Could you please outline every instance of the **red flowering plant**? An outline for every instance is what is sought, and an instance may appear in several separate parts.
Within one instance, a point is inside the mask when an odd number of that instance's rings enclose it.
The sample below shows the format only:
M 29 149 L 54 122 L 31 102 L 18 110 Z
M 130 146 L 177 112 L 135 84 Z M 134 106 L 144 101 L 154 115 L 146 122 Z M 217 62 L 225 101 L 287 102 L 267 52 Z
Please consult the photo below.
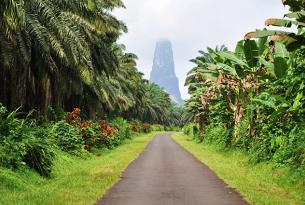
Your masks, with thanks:
M 87 129 L 92 123 L 90 121 L 86 121 L 80 124 L 82 125 L 80 125 L 81 131 L 81 135 L 83 136 L 87 136 L 88 135 L 87 130 Z
M 84 121 L 82 122 L 81 114 L 81 110 L 79 108 L 75 108 L 72 112 L 68 113 L 66 120 L 67 122 L 80 130 L 80 133 L 83 139 L 84 144 L 84 148 L 89 151 L 93 149 L 91 148 L 105 146 L 109 147 L 110 143 L 112 147 L 113 142 L 111 142 L 116 140 L 115 138 L 117 131 L 116 129 L 111 127 L 105 120 L 101 119 L 98 122 L 94 123 L 90 121 Z
M 140 132 L 141 131 L 141 127 L 139 123 L 137 122 L 132 122 L 131 124 L 131 128 L 133 132 Z
M 81 124 L 81 130 L 85 143 L 85 149 L 90 150 L 95 147 L 100 147 L 105 146 L 109 147 L 110 143 L 107 141 L 111 141 L 113 136 L 115 136 L 116 130 L 109 125 L 105 120 L 101 119 L 96 123 L 93 123 L 89 121 L 86 121 Z
M 101 128 L 101 132 L 107 137 L 113 136 L 116 132 L 116 129 L 111 127 L 105 120 L 101 119 L 99 120 L 99 124 Z
M 80 126 L 81 128 L 85 128 L 89 127 L 92 123 L 91 121 L 86 121 L 82 122 Z
M 162 128 L 160 124 L 157 124 L 158 131 L 161 131 L 162 129 Z
M 82 135 L 84 141 L 85 149 L 89 151 L 94 147 L 96 147 L 98 138 L 99 136 L 99 130 L 93 122 L 89 121 L 85 121 L 81 123 L 80 127 L 81 131 L 81 135 Z
M 119 145 L 121 143 L 120 138 L 120 136 L 118 134 L 118 130 L 110 126 L 105 120 L 101 119 L 99 121 L 100 128 L 102 135 L 103 136 L 105 136 L 100 140 L 102 140 L 102 144 L 106 146 L 106 147 L 110 149 L 115 147 Z
M 81 123 L 81 110 L 78 108 L 74 108 L 74 110 L 72 112 L 68 113 L 68 114 L 66 118 L 67 123 L 68 123 L 75 126 L 79 126 Z
M 148 123 L 144 123 L 144 127 L 143 125 L 144 128 L 144 132 L 147 133 L 151 132 L 151 128 L 152 128 L 151 124 Z

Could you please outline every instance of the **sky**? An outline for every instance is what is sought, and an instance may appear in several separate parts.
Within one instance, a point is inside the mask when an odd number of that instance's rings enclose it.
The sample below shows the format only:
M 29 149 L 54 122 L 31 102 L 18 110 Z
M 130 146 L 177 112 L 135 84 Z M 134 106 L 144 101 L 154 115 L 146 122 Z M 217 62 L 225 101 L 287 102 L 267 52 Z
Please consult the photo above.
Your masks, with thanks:
M 123 0 L 127 9 L 119 9 L 114 11 L 115 16 L 126 23 L 129 31 L 121 37 L 119 41 L 125 44 L 128 52 L 134 52 L 138 57 L 138 67 L 140 71 L 144 73 L 148 80 L 152 67 L 154 51 L 156 42 L 161 39 L 168 39 L 173 43 L 174 57 L 176 68 L 176 73 L 179 80 L 181 93 L 184 99 L 188 98 L 187 89 L 184 85 L 184 81 L 189 70 L 194 66 L 189 60 L 194 58 L 198 55 L 198 50 L 204 50 L 208 46 L 213 48 L 219 45 L 226 44 L 230 49 L 234 49 L 237 41 L 243 39 L 244 35 L 248 32 L 264 28 L 264 23 L 267 18 L 281 18 L 288 10 L 282 5 L 281 0 Z

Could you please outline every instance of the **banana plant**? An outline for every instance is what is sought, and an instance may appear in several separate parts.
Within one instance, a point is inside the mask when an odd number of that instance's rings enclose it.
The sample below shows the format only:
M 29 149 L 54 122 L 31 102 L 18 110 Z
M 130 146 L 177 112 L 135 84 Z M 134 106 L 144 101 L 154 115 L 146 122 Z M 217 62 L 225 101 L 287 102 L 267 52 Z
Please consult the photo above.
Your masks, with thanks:
M 305 25 L 305 9 L 304 4 L 305 4 L 303 0 L 283 0 L 283 4 L 289 6 L 291 12 L 284 15 L 284 19 L 272 18 L 266 20 L 265 23 L 266 26 L 272 26 L 284 28 L 291 28 L 292 26 L 296 26 L 298 30 L 298 33 L 279 30 L 261 30 L 250 32 L 245 35 L 245 39 L 260 38 L 265 37 L 269 37 L 269 40 L 282 43 L 282 44 L 286 45 L 288 50 L 293 51 L 303 46 L 305 42 L 305 35 L 304 31 Z
M 262 62 L 268 62 L 267 56 L 269 55 L 269 46 L 266 38 L 263 38 L 257 41 L 253 40 L 243 40 L 238 43 L 234 52 L 228 51 L 228 49 L 215 50 L 208 48 L 208 53 L 200 51 L 202 55 L 191 61 L 198 65 L 190 71 L 186 80 L 186 83 L 189 87 L 189 91 L 192 96 L 188 104 L 189 109 L 194 111 L 195 115 L 199 116 L 204 115 L 207 109 L 211 109 L 213 103 L 220 101 L 224 101 L 226 105 L 226 109 L 227 113 L 231 113 L 231 120 L 227 122 L 228 126 L 237 126 L 245 113 L 245 109 L 250 100 L 251 93 L 257 93 L 260 88 L 259 82 L 267 78 L 268 80 L 268 71 L 270 73 L 274 72 L 274 69 L 267 70 L 260 59 L 266 59 Z M 201 105 L 201 109 L 197 107 Z

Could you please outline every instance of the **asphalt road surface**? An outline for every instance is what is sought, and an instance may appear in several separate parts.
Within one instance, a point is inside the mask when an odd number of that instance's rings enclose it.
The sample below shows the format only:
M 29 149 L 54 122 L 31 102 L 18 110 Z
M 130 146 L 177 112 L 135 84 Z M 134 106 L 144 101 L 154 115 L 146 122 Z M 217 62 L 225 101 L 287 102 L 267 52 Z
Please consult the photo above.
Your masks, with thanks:
M 229 187 L 221 180 L 207 167 L 185 150 L 172 139 L 169 134 L 165 134 L 156 136 L 137 160 L 131 163 L 123 175 L 121 180 L 112 188 L 108 192 L 101 200 L 97 202 L 97 205 L 243 205 L 247 204 L 237 192 Z

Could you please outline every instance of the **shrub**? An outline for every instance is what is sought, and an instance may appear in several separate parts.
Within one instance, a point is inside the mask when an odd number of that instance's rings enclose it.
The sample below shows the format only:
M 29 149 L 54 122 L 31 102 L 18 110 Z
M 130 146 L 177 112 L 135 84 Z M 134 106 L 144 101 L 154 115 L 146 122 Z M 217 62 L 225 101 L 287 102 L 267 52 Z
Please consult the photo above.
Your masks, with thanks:
M 152 127 L 151 124 L 147 123 L 144 123 L 143 128 L 144 132 L 147 133 L 151 132 Z
M 52 150 L 52 144 L 49 136 L 48 129 L 41 128 L 37 127 L 35 123 L 28 120 L 21 120 L 17 118 L 18 113 L 17 110 L 10 113 L 0 104 L 0 134 L 1 138 L 0 143 L 0 165 L 5 167 L 10 168 L 16 169 L 26 165 L 31 168 L 37 171 L 40 175 L 45 176 L 49 176 L 51 173 L 52 161 L 55 156 Z
M 159 124 L 156 124 L 152 125 L 152 130 L 155 131 L 164 131 L 164 126 L 163 126 Z
M 69 124 L 63 121 L 61 121 L 54 124 L 51 128 L 51 134 L 57 145 L 61 150 L 67 152 L 71 154 L 77 154 L 82 149 L 84 142 L 83 138 L 80 134 L 80 129 Z
M 239 125 L 235 128 L 232 141 L 232 146 L 233 146 L 240 149 L 244 151 L 249 151 L 250 147 L 251 148 L 253 141 L 253 137 L 252 137 L 248 135 L 249 131 L 249 127 L 250 123 L 248 118 L 244 117 L 241 121 Z
M 250 160 L 255 163 L 257 163 L 263 161 L 271 160 L 272 159 L 274 154 L 278 148 L 279 146 L 278 141 L 277 139 L 282 136 L 286 136 L 285 135 L 282 131 L 282 130 L 271 124 L 262 124 L 261 127 L 259 135 L 254 138 L 252 138 L 251 146 L 249 150 L 250 156 Z
M 190 124 L 185 125 L 183 129 L 184 134 L 185 134 L 195 139 L 199 139 L 199 128 L 197 124 L 193 123 L 188 123 Z
M 102 144 L 105 144 L 104 140 L 106 136 L 103 133 L 99 124 L 90 122 L 87 121 L 82 124 L 81 131 L 81 135 L 84 142 L 85 148 L 87 151 L 91 151 L 91 149 L 95 147 L 100 147 L 104 145 Z
M 112 148 L 119 145 L 122 141 L 121 137 L 118 133 L 118 130 L 110 126 L 105 120 L 101 119 L 96 123 L 90 122 L 91 121 L 86 121 L 81 124 L 81 134 L 83 138 L 86 150 L 91 151 L 92 148 L 96 148 L 103 147 Z
M 115 134 L 116 133 L 116 129 L 112 128 L 105 120 L 101 119 L 99 120 L 99 124 L 101 128 L 102 133 L 106 136 L 109 137 L 107 136 L 111 136 Z
M 105 120 L 101 119 L 99 122 L 99 124 L 101 128 L 102 135 L 104 136 L 103 139 L 104 144 L 107 148 L 111 149 L 121 144 L 122 142 L 122 140 L 119 134 L 118 135 L 118 130 L 110 126 Z
M 104 143 L 105 141 L 104 145 L 109 149 L 112 149 L 118 146 L 122 143 L 122 141 L 119 135 L 116 134 L 111 136 L 106 137 Z
M 76 126 L 80 126 L 81 122 L 81 110 L 78 108 L 74 108 L 74 110 L 67 115 L 66 120 L 69 124 Z
M 299 167 L 305 171 L 305 128 L 300 128 L 302 129 L 296 129 L 292 130 L 288 136 L 284 136 L 278 137 L 274 139 L 275 146 L 277 146 L 278 147 L 273 157 L 273 159 L 277 162 L 281 164 L 286 164 L 290 165 L 294 167 Z
M 41 175 L 46 177 L 50 176 L 52 170 L 53 160 L 55 156 L 55 154 L 52 149 L 51 141 L 47 138 L 49 138 L 49 133 L 47 133 L 45 129 L 41 128 L 37 128 L 39 129 L 34 132 L 34 136 L 26 143 L 25 154 L 23 157 L 23 161 L 31 168 L 35 170 Z
M 133 121 L 131 124 L 131 128 L 133 132 L 141 132 L 141 124 L 137 121 Z
M 226 148 L 230 143 L 230 139 L 229 136 L 230 136 L 223 123 L 218 123 L 216 124 L 212 123 L 206 127 L 205 133 L 204 142 L 215 145 L 217 148 L 222 149 Z
M 127 121 L 122 118 L 117 118 L 113 120 L 112 120 L 110 124 L 118 130 L 117 136 L 118 134 L 122 140 L 128 138 L 126 139 L 130 139 L 131 137 L 131 126 Z

